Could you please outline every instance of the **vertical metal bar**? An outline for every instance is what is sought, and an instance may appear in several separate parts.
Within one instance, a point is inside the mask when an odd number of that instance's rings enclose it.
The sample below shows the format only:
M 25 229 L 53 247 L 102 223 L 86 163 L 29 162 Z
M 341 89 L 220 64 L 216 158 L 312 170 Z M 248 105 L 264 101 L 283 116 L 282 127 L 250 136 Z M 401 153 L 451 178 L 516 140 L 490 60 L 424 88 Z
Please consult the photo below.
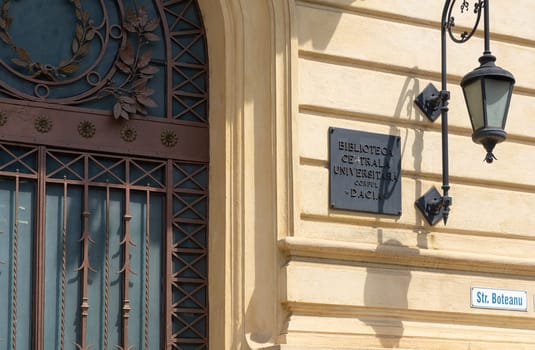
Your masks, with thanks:
M 82 236 L 83 254 L 83 261 L 80 268 L 82 272 L 82 283 L 81 322 L 80 337 L 82 349 L 87 349 L 87 322 L 89 309 L 88 288 L 89 271 L 91 268 L 89 261 L 89 248 L 91 241 L 89 229 L 89 218 L 90 214 L 89 209 L 89 187 L 88 183 L 89 173 L 89 160 L 87 154 L 84 158 L 84 180 L 83 203 L 83 211 L 82 215 L 83 219 L 83 232 Z
M 442 90 L 447 92 L 447 39 L 447 29 L 450 24 L 448 22 L 448 13 L 451 0 L 446 0 L 444 6 L 442 15 L 441 30 L 441 73 L 442 71 L 441 78 Z
M 38 170 L 36 208 L 36 219 L 34 241 L 34 256 L 35 260 L 33 265 L 35 277 L 34 281 L 33 312 L 34 316 L 33 323 L 33 331 L 32 348 L 35 350 L 43 350 L 44 346 L 44 323 L 45 319 L 44 312 L 44 301 L 45 255 L 45 223 L 46 217 L 45 212 L 46 208 L 45 204 L 46 198 L 46 164 L 47 150 L 45 146 L 40 146 L 38 150 Z
M 163 33 L 163 37 L 167 40 L 164 40 L 165 46 L 165 66 L 166 74 L 165 72 L 166 80 L 165 98 L 166 114 L 166 118 L 172 120 L 174 117 L 174 90 L 173 73 L 175 61 L 174 60 L 173 55 L 171 35 L 169 25 L 162 25 Z M 166 20 L 166 15 L 163 7 L 161 1 L 157 1 L 157 7 L 159 12 L 159 16 L 161 20 Z
M 484 41 L 485 49 L 484 54 L 491 54 L 490 47 L 490 34 L 489 13 L 489 0 L 484 0 Z
M 12 349 L 16 350 L 17 344 L 17 299 L 18 277 L 18 250 L 19 228 L 19 194 L 20 186 L 19 169 L 16 170 L 15 183 L 14 223 L 13 228 L 13 260 L 12 273 L 13 275 L 12 292 Z
M 165 236 L 164 240 L 165 244 L 165 269 L 164 273 L 165 279 L 165 286 L 166 290 L 165 295 L 165 343 L 166 349 L 170 350 L 173 346 L 172 331 L 172 325 L 173 321 L 172 316 L 172 288 L 173 273 L 172 269 L 173 255 L 173 192 L 174 185 L 173 180 L 173 160 L 167 160 L 166 183 L 165 224 L 166 225 Z
M 448 135 L 448 113 L 449 109 L 448 104 L 449 93 L 447 91 L 447 30 L 448 22 L 447 17 L 450 0 L 446 0 L 442 16 L 441 41 L 441 55 L 442 73 L 441 78 L 442 82 L 441 101 L 441 118 L 442 140 L 442 153 L 443 183 L 442 187 L 443 191 L 443 197 L 442 199 L 444 204 L 443 220 L 446 225 L 450 210 L 449 205 L 449 188 L 450 190 L 449 180 Z
M 206 193 L 206 210 L 205 224 L 206 236 L 205 249 L 206 253 L 205 257 L 206 261 L 206 293 L 207 297 L 204 311 L 206 316 L 206 332 L 205 336 L 206 342 L 206 349 L 210 349 L 210 336 L 209 338 L 210 331 L 209 327 L 210 323 L 210 306 L 209 301 L 210 285 L 208 282 L 210 274 L 210 270 L 209 266 L 208 259 L 210 252 L 209 238 L 210 233 L 209 228 L 209 222 L 210 218 L 209 213 L 209 198 L 210 200 L 209 191 L 209 185 L 208 183 L 205 189 Z M 206 170 L 209 176 L 210 168 L 208 164 L 206 164 Z
M 62 238 L 63 242 L 62 249 L 62 257 L 61 292 L 61 339 L 60 337 L 61 350 L 64 350 L 65 340 L 65 314 L 66 292 L 66 274 L 67 240 L 67 202 L 68 188 L 67 179 L 64 175 L 63 201 L 63 232 Z
M 109 183 L 107 183 L 106 190 L 106 221 L 105 244 L 105 285 L 104 308 L 104 350 L 108 350 L 108 343 L 109 335 L 108 331 L 109 325 L 109 291 L 110 283 L 109 279 L 110 275 L 109 273 L 110 269 L 109 253 L 110 228 L 110 190 Z
M 146 195 L 146 223 L 145 246 L 145 311 L 145 326 L 144 330 L 145 342 L 145 350 L 149 350 L 149 330 L 150 308 L 149 302 L 150 280 L 150 222 L 151 218 L 150 213 L 150 192 L 147 188 Z
M 131 271 L 130 258 L 130 246 L 132 242 L 131 238 L 130 227 L 131 216 L 130 211 L 130 161 L 126 161 L 126 176 L 127 182 L 125 192 L 125 203 L 124 226 L 124 231 L 125 233 L 123 241 L 121 243 L 123 246 L 124 264 L 120 271 L 123 273 L 123 295 L 122 318 L 123 322 L 122 337 L 122 348 L 126 350 L 129 348 L 128 341 L 129 336 L 128 331 L 128 324 L 131 308 L 129 300 L 129 275 Z

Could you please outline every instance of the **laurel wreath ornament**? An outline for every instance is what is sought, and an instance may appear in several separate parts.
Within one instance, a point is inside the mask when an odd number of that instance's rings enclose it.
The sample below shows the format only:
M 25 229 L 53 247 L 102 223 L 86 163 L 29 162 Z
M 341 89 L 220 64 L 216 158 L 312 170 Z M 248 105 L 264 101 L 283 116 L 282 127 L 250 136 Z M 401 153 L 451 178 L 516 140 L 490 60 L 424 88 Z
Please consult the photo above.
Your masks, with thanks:
M 75 34 L 71 46 L 72 53 L 70 58 L 64 60 L 56 66 L 51 64 L 34 61 L 28 51 L 15 43 L 8 30 L 12 23 L 13 19 L 9 14 L 9 9 L 11 4 L 11 0 L 4 0 L 0 10 L 0 39 L 12 49 L 17 56 L 11 59 L 12 63 L 24 69 L 34 78 L 44 79 L 52 81 L 56 81 L 60 78 L 64 78 L 68 75 L 77 72 L 80 68 L 80 59 L 89 54 L 90 42 L 94 37 L 96 32 L 94 28 L 93 23 L 89 18 L 89 12 L 82 9 L 81 0 L 69 0 L 75 6 L 75 15 L 77 20 Z
M 138 7 L 136 1 L 134 1 L 135 8 L 127 10 L 125 21 L 122 25 L 122 35 L 128 38 L 120 49 L 115 65 L 116 69 L 123 74 L 122 80 L 118 82 L 111 78 L 99 92 L 97 98 L 101 99 L 112 96 L 115 100 L 112 112 L 115 119 L 128 119 L 135 114 L 148 115 L 148 108 L 155 108 L 159 105 L 151 97 L 154 93 L 153 89 L 149 88 L 148 84 L 159 69 L 151 64 L 153 53 L 146 47 L 151 43 L 160 40 L 159 36 L 153 32 L 159 27 L 160 22 L 159 18 L 149 19 L 149 14 L 144 6 Z M 76 28 L 71 47 L 71 56 L 60 63 L 56 66 L 48 63 L 36 62 L 26 49 L 16 44 L 9 32 L 13 19 L 9 13 L 11 0 L 3 0 L 0 9 L 0 40 L 9 46 L 16 55 L 11 62 L 33 78 L 51 81 L 60 81 L 79 71 L 81 59 L 89 54 L 91 41 L 95 38 L 97 31 L 88 11 L 83 9 L 81 0 L 67 0 L 74 5 L 76 21 Z

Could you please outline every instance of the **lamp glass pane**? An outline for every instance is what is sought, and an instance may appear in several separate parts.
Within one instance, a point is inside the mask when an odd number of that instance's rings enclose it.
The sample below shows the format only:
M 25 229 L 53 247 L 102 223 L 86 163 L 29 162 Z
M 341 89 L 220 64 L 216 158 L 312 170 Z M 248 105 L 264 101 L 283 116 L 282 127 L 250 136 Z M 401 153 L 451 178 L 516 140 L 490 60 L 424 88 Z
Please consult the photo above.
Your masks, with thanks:
M 486 99 L 487 109 L 487 121 L 489 127 L 503 128 L 504 120 L 507 112 L 506 109 L 508 104 L 509 92 L 511 85 L 509 81 L 497 79 L 491 79 L 487 78 L 485 81 L 485 86 L 487 101 Z
M 471 121 L 472 125 L 474 131 L 478 130 L 484 127 L 484 116 L 482 91 L 481 84 L 481 80 L 474 80 L 474 81 L 464 86 L 463 90 Z

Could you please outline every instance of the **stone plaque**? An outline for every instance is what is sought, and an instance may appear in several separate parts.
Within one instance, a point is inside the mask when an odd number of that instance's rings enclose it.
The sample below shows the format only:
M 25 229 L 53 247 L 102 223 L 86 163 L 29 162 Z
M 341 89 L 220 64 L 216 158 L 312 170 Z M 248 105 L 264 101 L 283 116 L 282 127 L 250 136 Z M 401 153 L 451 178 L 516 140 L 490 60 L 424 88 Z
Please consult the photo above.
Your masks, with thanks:
M 329 128 L 329 137 L 330 206 L 334 209 L 350 210 L 400 216 L 401 212 L 401 162 L 400 137 L 338 128 Z

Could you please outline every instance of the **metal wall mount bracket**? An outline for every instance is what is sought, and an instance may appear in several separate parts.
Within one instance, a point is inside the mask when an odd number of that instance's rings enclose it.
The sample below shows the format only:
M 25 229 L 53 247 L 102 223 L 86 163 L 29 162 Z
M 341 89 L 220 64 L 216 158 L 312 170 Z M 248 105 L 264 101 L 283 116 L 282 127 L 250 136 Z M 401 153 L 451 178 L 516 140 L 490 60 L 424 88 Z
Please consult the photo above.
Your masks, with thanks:
M 444 214 L 445 208 L 443 205 L 443 197 L 436 188 L 437 187 L 432 187 L 421 197 L 415 202 L 416 205 L 430 225 L 434 225 L 444 218 Z
M 433 122 L 439 117 L 441 113 L 440 104 L 440 93 L 434 85 L 430 83 L 426 87 L 416 98 L 414 102 L 428 119 Z

